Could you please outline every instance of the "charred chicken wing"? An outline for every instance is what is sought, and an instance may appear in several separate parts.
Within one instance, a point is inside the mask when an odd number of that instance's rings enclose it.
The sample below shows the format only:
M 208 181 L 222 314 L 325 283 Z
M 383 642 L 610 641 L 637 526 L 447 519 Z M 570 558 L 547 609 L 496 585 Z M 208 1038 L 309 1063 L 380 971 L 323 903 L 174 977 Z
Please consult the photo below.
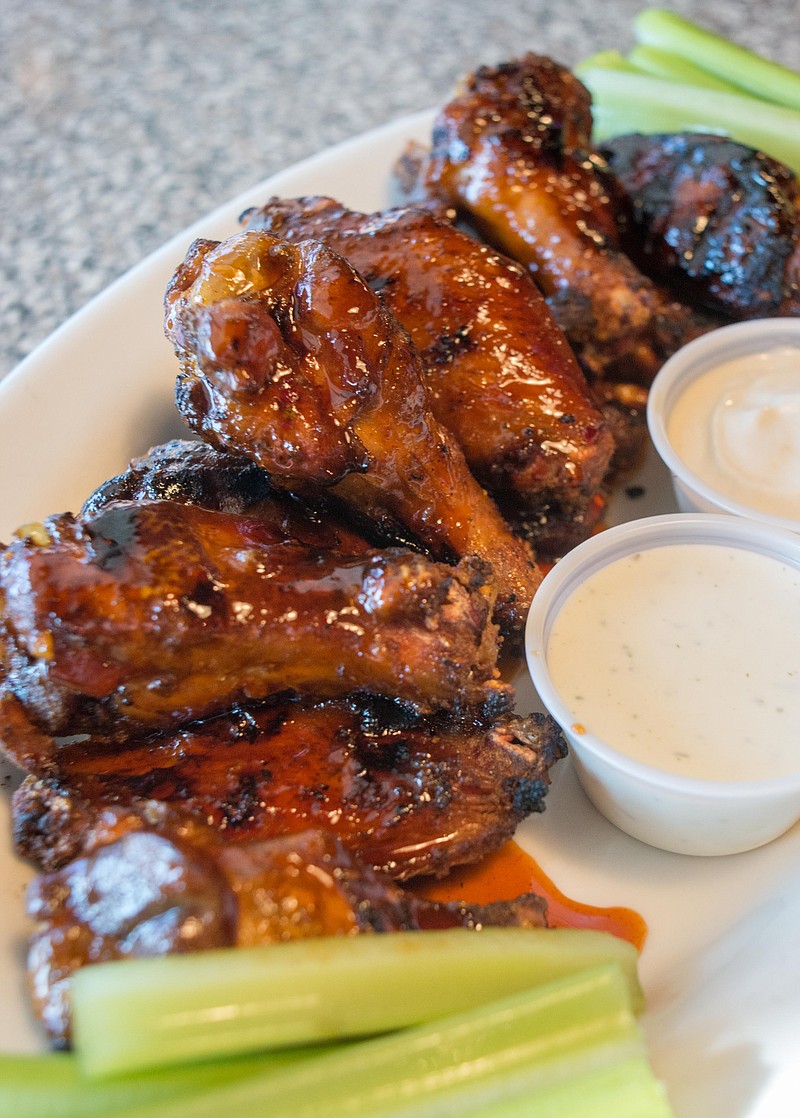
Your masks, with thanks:
M 591 147 L 591 106 L 589 93 L 570 71 L 544 56 L 530 54 L 499 66 L 479 68 L 440 112 L 434 126 L 432 148 L 422 167 L 423 190 L 457 208 L 489 242 L 528 266 L 588 375 L 596 380 L 647 385 L 662 363 L 677 347 L 716 323 L 675 301 L 639 271 L 621 249 L 614 198 Z
M 46 869 L 56 868 L 85 846 L 87 827 L 101 804 L 129 807 L 156 800 L 212 827 L 230 844 L 277 837 L 320 825 L 333 832 L 367 863 L 397 879 L 444 873 L 453 866 L 472 863 L 508 840 L 524 817 L 543 808 L 552 766 L 566 751 L 556 724 L 542 716 L 419 716 L 388 700 L 358 699 L 317 702 L 285 699 L 257 707 L 243 708 L 114 750 L 89 736 L 87 740 L 52 749 L 14 796 L 14 830 L 17 852 Z
M 625 245 L 644 270 L 674 287 L 678 294 L 735 319 L 800 315 L 800 183 L 788 168 L 768 156 L 722 136 L 689 133 L 665 135 L 628 135 L 604 142 L 600 150 L 629 201 L 631 234 Z
M 589 532 L 602 507 L 601 492 L 613 449 L 612 436 L 571 350 L 537 287 L 523 268 L 431 212 L 420 209 L 395 209 L 375 214 L 354 213 L 325 196 L 274 200 L 243 215 L 249 229 L 263 229 L 291 242 L 313 239 L 323 241 L 353 265 L 407 330 L 421 356 L 432 411 L 461 446 L 470 469 L 498 503 L 506 517 L 535 542 L 538 553 L 559 553 Z
M 263 232 L 245 231 L 224 242 L 197 242 L 170 284 L 166 301 L 166 328 L 182 364 L 177 387 L 178 406 L 191 426 L 208 441 L 251 458 L 266 470 L 273 481 L 300 492 L 327 488 L 380 524 L 405 526 L 440 560 L 476 555 L 491 564 L 498 587 L 498 615 L 507 631 L 519 633 L 541 573 L 468 468 L 460 447 L 430 411 L 419 356 L 407 333 L 345 259 L 317 241 L 291 245 Z
M 74 972 L 83 965 L 123 958 L 157 956 L 220 947 L 245 946 L 319 936 L 496 924 L 546 927 L 545 903 L 533 894 L 487 906 L 429 902 L 408 894 L 358 860 L 333 835 L 317 829 L 283 839 L 227 847 L 210 831 L 154 806 L 149 813 L 106 812 L 105 829 L 95 831 L 92 844 L 64 868 L 36 879 L 28 894 L 28 910 L 36 925 L 29 948 L 28 968 L 35 1009 L 55 1046 L 67 1047 L 70 1040 L 70 984 Z
M 128 739 L 132 730 L 172 726 L 230 708 L 233 703 L 289 690 L 334 697 L 362 690 L 392 695 L 424 710 L 506 701 L 507 689 L 496 681 L 497 631 L 491 620 L 495 595 L 486 564 L 473 557 L 453 567 L 398 548 L 349 556 L 310 548 L 290 540 L 270 521 L 166 501 L 111 505 L 92 518 L 58 515 L 19 534 L 0 557 L 0 650 L 6 674 L 3 720 L 19 721 L 19 704 L 37 730 L 57 735 L 102 732 Z M 13 759 L 27 748 L 13 735 L 3 743 Z

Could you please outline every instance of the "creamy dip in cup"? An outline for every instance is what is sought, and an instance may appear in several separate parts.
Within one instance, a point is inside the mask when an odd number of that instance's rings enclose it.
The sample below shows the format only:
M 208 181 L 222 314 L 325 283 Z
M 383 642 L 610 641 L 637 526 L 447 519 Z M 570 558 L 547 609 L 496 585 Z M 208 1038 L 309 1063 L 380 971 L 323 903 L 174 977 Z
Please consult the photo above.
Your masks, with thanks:
M 666 362 L 655 379 L 648 399 L 648 424 L 655 448 L 670 470 L 679 507 L 685 511 L 719 511 L 752 517 L 800 532 L 800 319 L 770 319 L 725 326 L 691 342 Z
M 564 730 L 581 784 L 597 807 L 620 828 L 652 845 L 690 854 L 724 854 L 749 849 L 774 839 L 800 818 L 800 537 L 743 518 L 700 514 L 674 514 L 635 521 L 601 532 L 567 554 L 548 574 L 534 598 L 525 635 L 529 670 L 539 696 Z

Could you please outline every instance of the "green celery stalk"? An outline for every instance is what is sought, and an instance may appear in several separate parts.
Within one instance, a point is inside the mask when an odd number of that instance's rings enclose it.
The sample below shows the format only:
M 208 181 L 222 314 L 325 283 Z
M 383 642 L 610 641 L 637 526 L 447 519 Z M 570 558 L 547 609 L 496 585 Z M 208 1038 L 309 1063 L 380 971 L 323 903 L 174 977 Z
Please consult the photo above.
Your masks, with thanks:
M 0 1054 L 0 1115 L 16 1118 L 113 1118 L 122 1111 L 178 1098 L 194 1096 L 253 1075 L 271 1073 L 320 1053 L 312 1049 L 294 1049 L 284 1051 L 141 1072 L 100 1080 L 89 1080 L 82 1074 L 73 1053 L 55 1053 L 39 1055 Z
M 648 1061 L 642 1057 L 617 1061 L 538 1090 L 533 1095 L 529 1089 L 516 1091 L 484 1109 L 469 1112 L 470 1118 L 675 1118 L 664 1087 L 654 1075 Z
M 101 1076 L 202 1058 L 381 1033 L 457 1012 L 506 994 L 602 963 L 615 962 L 623 969 L 636 1008 L 642 1005 L 635 947 L 611 935 L 582 929 L 459 928 L 440 931 L 383 934 L 378 936 L 319 938 L 258 947 L 221 950 L 87 966 L 75 974 L 72 993 L 74 1045 L 86 1075 Z
M 555 1099 L 574 1080 L 611 1078 L 614 1066 L 639 1067 L 639 1080 L 647 1066 L 643 1035 L 632 1008 L 630 984 L 613 962 L 499 999 L 462 1013 L 389 1035 L 344 1045 L 335 1051 L 271 1075 L 257 1075 L 190 1099 L 127 1111 L 123 1118 L 217 1118 L 224 1114 L 242 1113 L 273 1118 L 318 1118 L 320 1113 L 345 1118 L 442 1118 L 446 1115 L 504 1115 L 515 1099 L 529 1105 L 538 1096 L 553 1090 Z M 637 1118 L 668 1118 L 670 1112 L 661 1105 L 660 1109 L 638 1111 Z M 653 1079 L 651 1094 L 664 1100 L 662 1091 Z
M 639 12 L 634 22 L 634 33 L 638 42 L 672 52 L 735 85 L 778 105 L 800 110 L 800 73 L 765 58 L 756 53 L 667 10 L 650 8 Z
M 637 72 L 638 68 L 630 60 L 618 50 L 610 49 L 596 52 L 579 63 L 574 68 L 574 73 L 580 78 L 582 69 L 591 69 L 595 67 L 604 67 L 614 70 Z
M 583 73 L 600 67 L 616 71 L 644 74 L 699 86 L 732 92 L 742 92 L 729 83 L 710 74 L 679 56 L 654 48 L 638 44 L 624 56 L 619 50 L 612 49 L 599 51 L 587 57 L 574 67 L 574 72 L 580 79 Z
M 766 103 L 748 95 L 705 89 L 647 75 L 596 67 L 583 69 L 580 77 L 592 94 L 595 139 L 600 140 L 627 132 L 655 133 L 688 130 L 720 133 L 764 152 L 789 166 L 795 173 L 800 174 L 800 112 Z
M 735 93 L 741 92 L 741 88 L 724 79 L 712 74 L 678 54 L 645 44 L 639 44 L 628 52 L 627 59 L 633 69 L 659 77 L 699 87 L 714 89 Z

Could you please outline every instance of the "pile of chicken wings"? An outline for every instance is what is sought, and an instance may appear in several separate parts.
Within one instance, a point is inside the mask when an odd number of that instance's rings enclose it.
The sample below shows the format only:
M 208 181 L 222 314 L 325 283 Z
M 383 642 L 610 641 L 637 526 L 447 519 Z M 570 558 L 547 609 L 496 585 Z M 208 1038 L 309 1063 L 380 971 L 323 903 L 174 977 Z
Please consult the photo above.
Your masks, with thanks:
M 589 95 L 570 71 L 534 54 L 469 75 L 435 121 L 430 146 L 400 153 L 396 169 L 405 204 L 376 214 L 355 213 L 328 197 L 274 198 L 246 213 L 228 240 L 194 242 L 165 292 L 165 329 L 177 356 L 176 403 L 196 438 L 156 446 L 86 498 L 83 508 L 19 530 L 0 556 L 0 744 L 23 775 L 13 801 L 14 847 L 38 869 L 27 903 L 34 924 L 28 960 L 33 1003 L 53 1043 L 69 1044 L 69 982 L 76 968 L 94 961 L 317 935 L 498 922 L 546 924 L 546 905 L 533 895 L 486 908 L 421 901 L 402 883 L 476 861 L 508 840 L 523 817 L 542 809 L 552 767 L 566 749 L 550 718 L 518 712 L 500 666 L 519 649 L 526 613 L 547 564 L 601 526 L 607 492 L 641 452 L 647 387 L 661 364 L 682 343 L 737 316 L 800 313 L 798 190 L 795 178 L 766 157 L 714 137 L 627 137 L 593 149 Z

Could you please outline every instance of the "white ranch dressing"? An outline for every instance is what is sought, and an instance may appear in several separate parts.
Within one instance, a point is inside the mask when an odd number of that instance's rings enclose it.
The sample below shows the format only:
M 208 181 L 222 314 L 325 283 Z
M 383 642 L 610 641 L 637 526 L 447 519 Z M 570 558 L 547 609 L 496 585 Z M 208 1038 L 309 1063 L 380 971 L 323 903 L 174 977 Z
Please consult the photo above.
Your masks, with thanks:
M 568 598 L 553 621 L 547 644 L 548 667 L 555 685 L 576 716 L 572 731 L 592 733 L 628 756 L 667 771 L 694 777 L 730 781 L 786 775 L 800 770 L 800 570 L 754 552 L 712 544 L 675 544 L 643 550 L 619 559 L 590 575 Z
M 772 515 L 800 520 L 800 348 L 786 344 L 766 352 L 740 356 L 710 369 L 692 382 L 674 404 L 667 423 L 668 435 L 677 454 L 696 475 L 725 497 Z

